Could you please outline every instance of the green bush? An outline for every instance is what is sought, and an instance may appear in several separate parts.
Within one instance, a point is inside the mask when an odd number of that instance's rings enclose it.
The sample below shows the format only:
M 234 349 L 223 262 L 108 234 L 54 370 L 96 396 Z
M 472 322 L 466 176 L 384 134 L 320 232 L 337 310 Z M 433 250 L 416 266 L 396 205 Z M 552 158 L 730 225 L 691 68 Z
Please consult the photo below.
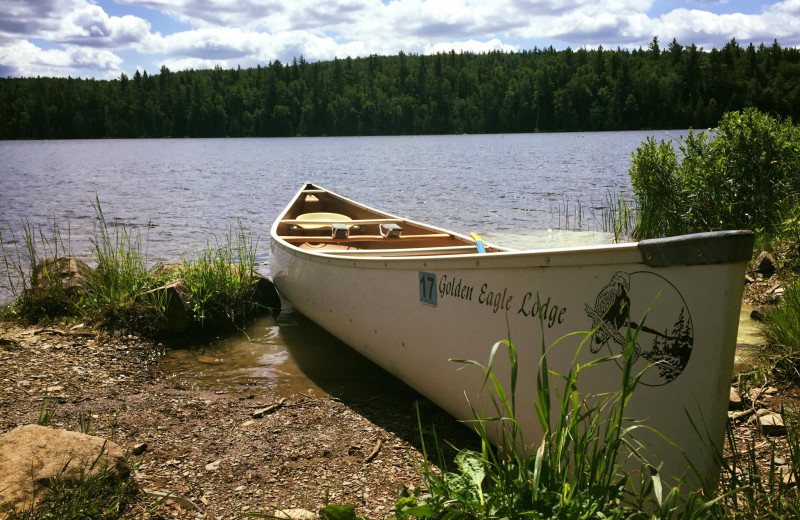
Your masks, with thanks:
M 730 229 L 752 229 L 769 237 L 780 235 L 785 230 L 787 220 L 797 216 L 795 208 L 800 197 L 800 131 L 788 118 L 783 121 L 753 109 L 725 114 L 718 127 L 707 132 L 691 132 L 678 143 L 678 151 L 670 143 L 649 138 L 633 153 L 630 173 L 633 189 L 640 208 L 640 221 L 635 232 L 636 238 L 642 239 L 686 233 Z

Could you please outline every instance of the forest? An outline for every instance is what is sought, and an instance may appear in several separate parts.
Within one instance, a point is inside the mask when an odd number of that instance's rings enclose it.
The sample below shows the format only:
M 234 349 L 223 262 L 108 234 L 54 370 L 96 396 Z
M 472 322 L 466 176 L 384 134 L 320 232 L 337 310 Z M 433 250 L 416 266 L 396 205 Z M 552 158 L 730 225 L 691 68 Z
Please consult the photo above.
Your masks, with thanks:
M 720 49 L 707 50 L 673 41 L 663 49 L 656 36 L 646 49 L 537 49 L 519 52 L 412 54 L 339 59 L 310 63 L 301 56 L 288 65 L 277 61 L 253 68 L 171 71 L 163 65 L 157 73 L 138 72 L 111 80 L 64 78 L 0 78 L 0 139 L 39 139 L 173 137 L 257 137 L 434 134 L 625 130 L 681 128 L 706 128 L 715 124 L 724 113 L 749 107 L 778 116 L 800 119 L 800 48 L 783 48 L 778 44 L 742 47 L 734 38 Z

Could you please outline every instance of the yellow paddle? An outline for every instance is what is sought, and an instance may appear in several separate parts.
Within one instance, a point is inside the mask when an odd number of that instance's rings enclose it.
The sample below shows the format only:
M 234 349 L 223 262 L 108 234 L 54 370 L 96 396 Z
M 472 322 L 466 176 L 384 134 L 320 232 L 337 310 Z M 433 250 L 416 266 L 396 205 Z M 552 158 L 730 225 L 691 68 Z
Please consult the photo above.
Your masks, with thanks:
M 484 253 L 486 252 L 485 247 L 485 243 L 483 239 L 476 233 L 472 232 L 469 236 L 475 240 L 477 249 L 479 253 Z

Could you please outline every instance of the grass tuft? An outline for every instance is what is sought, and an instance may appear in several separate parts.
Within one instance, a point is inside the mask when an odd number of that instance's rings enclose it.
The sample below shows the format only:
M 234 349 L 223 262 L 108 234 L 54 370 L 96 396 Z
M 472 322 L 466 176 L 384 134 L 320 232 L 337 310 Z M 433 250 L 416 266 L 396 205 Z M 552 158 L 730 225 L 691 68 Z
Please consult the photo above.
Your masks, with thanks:
M 254 268 L 257 247 L 252 235 L 238 219 L 221 240 L 214 236 L 214 243 L 185 263 L 181 269 L 168 272 L 150 263 L 143 252 L 140 236 L 122 225 L 112 224 L 107 220 L 99 200 L 95 198 L 93 205 L 95 213 L 94 236 L 91 240 L 91 256 L 96 266 L 93 270 L 75 257 L 65 244 L 60 228 L 54 220 L 47 232 L 24 223 L 21 241 L 14 235 L 10 225 L 0 229 L 0 288 L 14 295 L 14 302 L 2 309 L 2 316 L 32 323 L 64 316 L 79 318 L 111 327 L 133 330 L 144 335 L 157 333 L 169 306 L 168 291 L 153 291 L 176 278 L 184 278 L 188 289 L 186 296 L 194 321 L 205 330 L 231 326 L 240 327 L 259 310 L 255 301 L 256 274 Z

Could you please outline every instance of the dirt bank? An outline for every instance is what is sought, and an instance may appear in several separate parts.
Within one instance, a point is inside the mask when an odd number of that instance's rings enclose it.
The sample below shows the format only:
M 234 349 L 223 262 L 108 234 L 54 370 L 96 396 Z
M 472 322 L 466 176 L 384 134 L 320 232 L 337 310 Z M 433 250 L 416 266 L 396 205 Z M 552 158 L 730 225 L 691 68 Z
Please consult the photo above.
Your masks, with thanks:
M 24 424 L 36 423 L 47 395 L 57 405 L 51 426 L 78 431 L 80 415 L 90 415 L 93 433 L 113 440 L 128 450 L 147 448 L 131 460 L 139 466 L 135 477 L 143 489 L 155 493 L 142 496 L 130 516 L 140 518 L 143 511 L 157 501 L 156 492 L 173 493 L 176 497 L 146 516 L 161 517 L 242 518 L 241 513 L 268 513 L 275 507 L 317 510 L 327 502 L 355 504 L 358 514 L 379 518 L 390 515 L 398 491 L 404 486 L 419 486 L 421 482 L 413 464 L 421 460 L 413 391 L 394 392 L 341 401 L 319 392 L 278 395 L 268 388 L 245 384 L 227 393 L 197 391 L 176 385 L 176 380 L 159 371 L 155 362 L 162 346 L 135 338 L 64 326 L 28 328 L 0 322 L 0 434 Z M 475 448 L 475 437 L 437 408 L 422 401 L 423 425 L 434 426 L 440 439 Z

